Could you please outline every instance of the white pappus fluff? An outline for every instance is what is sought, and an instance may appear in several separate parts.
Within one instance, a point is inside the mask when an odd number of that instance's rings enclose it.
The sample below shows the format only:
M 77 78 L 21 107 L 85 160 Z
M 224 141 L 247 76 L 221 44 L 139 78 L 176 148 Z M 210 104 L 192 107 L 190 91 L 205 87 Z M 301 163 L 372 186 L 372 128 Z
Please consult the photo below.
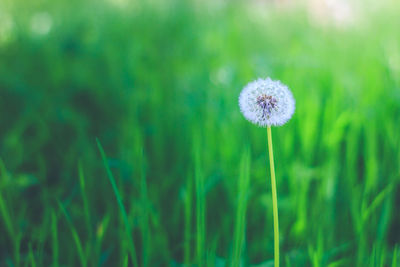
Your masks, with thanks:
M 280 126 L 286 123 L 293 115 L 295 108 L 295 101 L 291 92 L 286 85 L 283 84 L 279 81 L 274 81 L 269 78 L 264 79 L 258 79 L 247 84 L 243 89 L 239 97 L 239 107 L 245 118 L 249 121 L 262 127 L 273 126 Z

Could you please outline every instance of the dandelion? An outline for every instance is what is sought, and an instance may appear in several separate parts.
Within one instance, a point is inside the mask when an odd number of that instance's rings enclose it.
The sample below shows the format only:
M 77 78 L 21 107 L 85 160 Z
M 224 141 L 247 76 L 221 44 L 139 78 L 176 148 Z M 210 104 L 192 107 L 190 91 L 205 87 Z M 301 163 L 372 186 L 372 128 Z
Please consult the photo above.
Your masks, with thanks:
M 241 111 L 246 119 L 255 124 L 262 127 L 267 127 L 268 145 L 271 176 L 272 198 L 273 206 L 274 228 L 274 259 L 275 267 L 279 267 L 279 231 L 278 214 L 277 195 L 272 142 L 271 126 L 280 126 L 286 123 L 293 115 L 295 108 L 295 101 L 291 92 L 286 85 L 283 84 L 279 81 L 274 81 L 269 78 L 265 79 L 259 79 L 246 85 L 240 94 L 239 99 L 239 106 Z
M 253 123 L 263 127 L 272 126 L 270 125 L 279 126 L 285 124 L 290 119 L 294 112 L 295 106 L 295 102 L 291 92 L 290 91 L 287 86 L 283 85 L 280 81 L 274 81 L 269 78 L 265 79 L 266 80 L 261 79 L 251 82 L 243 89 L 239 97 L 239 103 L 240 109 L 246 119 Z

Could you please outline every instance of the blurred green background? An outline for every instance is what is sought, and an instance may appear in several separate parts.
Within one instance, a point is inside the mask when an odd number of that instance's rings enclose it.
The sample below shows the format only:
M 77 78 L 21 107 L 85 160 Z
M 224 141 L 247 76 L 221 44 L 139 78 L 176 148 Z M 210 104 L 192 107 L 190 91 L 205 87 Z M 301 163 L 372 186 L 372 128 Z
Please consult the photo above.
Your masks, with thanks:
M 400 86 L 400 4 L 396 1 L 238 1 L 162 1 L 98 0 L 44 1 L 0 0 L 0 266 L 273 266 L 273 225 L 266 131 L 245 121 L 238 108 L 238 95 L 243 86 L 260 76 L 278 79 L 290 87 L 296 99 L 296 110 L 293 118 L 282 127 L 272 129 L 277 176 L 282 266 L 400 266 Z M 102 158 L 101 145 L 106 155 Z

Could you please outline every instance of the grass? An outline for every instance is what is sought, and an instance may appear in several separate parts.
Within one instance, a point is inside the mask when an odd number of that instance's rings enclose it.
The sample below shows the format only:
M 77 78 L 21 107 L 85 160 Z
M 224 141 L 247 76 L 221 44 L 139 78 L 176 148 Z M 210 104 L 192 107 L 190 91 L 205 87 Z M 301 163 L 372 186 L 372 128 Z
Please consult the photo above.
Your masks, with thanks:
M 132 261 L 134 266 L 138 266 L 138 265 L 135 246 L 132 237 L 132 232 L 129 220 L 123 203 L 113 175 L 109 167 L 105 152 L 104 151 L 99 140 L 97 139 L 96 138 L 97 145 L 99 150 L 105 167 L 107 172 L 107 175 L 111 184 L 113 190 L 123 219 L 123 223 L 125 224 L 125 229 L 127 237 L 128 245 L 128 250 Z
M 58 261 L 59 263 L 59 250 L 58 235 L 57 216 L 55 212 L 52 212 L 51 215 L 51 225 L 52 243 L 52 253 L 53 261 L 52 265 L 55 266 L 59 266 Z
M 200 162 L 201 161 L 200 156 L 201 151 L 199 138 L 197 137 L 194 141 L 194 162 L 195 160 L 194 166 L 196 193 L 196 254 L 197 262 L 199 266 L 204 266 L 206 257 L 205 250 L 205 240 L 206 236 L 205 221 L 206 220 L 205 215 L 205 209 L 206 203 L 205 198 L 204 179 Z
M 290 123 L 273 130 L 279 207 L 281 266 L 397 266 L 399 261 L 400 146 L 399 21 L 397 17 L 400 6 L 393 1 L 385 0 L 379 6 L 365 5 L 359 9 L 361 19 L 352 26 L 337 27 L 312 22 L 304 10 L 258 6 L 253 3 L 237 1 L 228 5 L 194 1 L 148 2 L 140 1 L 122 6 L 125 1 L 65 1 L 30 3 L 17 0 L 0 3 L 0 190 L 0 266 L 234 266 L 271 265 L 274 257 L 272 204 L 268 176 L 265 131 L 251 125 L 241 116 L 237 103 L 238 94 L 246 83 L 258 77 L 270 76 L 289 85 L 296 100 L 296 111 Z M 47 35 L 41 31 L 50 25 Z
M 235 221 L 235 227 L 233 239 L 233 246 L 232 261 L 231 266 L 239 266 L 242 258 L 242 253 L 245 246 L 246 213 L 249 190 L 250 172 L 250 154 L 249 149 L 246 149 L 243 154 L 241 161 L 240 168 L 240 175 L 237 184 L 238 184 L 237 193 L 237 205 Z
M 75 244 L 77 253 L 79 257 L 79 261 L 81 266 L 87 266 L 87 261 L 83 250 L 83 246 L 79 236 L 76 229 L 73 224 L 71 220 L 71 219 L 62 203 L 59 203 L 59 206 L 61 211 L 65 217 L 66 221 L 67 221 L 70 228 L 71 233 Z M 30 248 L 30 253 L 31 251 L 31 246 Z

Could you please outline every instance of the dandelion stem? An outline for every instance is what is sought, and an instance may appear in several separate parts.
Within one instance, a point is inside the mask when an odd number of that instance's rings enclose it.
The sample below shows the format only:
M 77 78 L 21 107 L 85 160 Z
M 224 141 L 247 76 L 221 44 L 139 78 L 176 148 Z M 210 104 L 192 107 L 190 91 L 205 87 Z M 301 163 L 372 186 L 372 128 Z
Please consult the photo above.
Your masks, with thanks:
M 269 155 L 270 165 L 271 177 L 272 199 L 273 206 L 274 228 L 274 265 L 275 267 L 279 267 L 279 230 L 278 215 L 277 194 L 276 186 L 275 173 L 274 165 L 273 152 L 272 139 L 271 128 L 269 125 L 267 129 L 268 135 L 268 143 Z

